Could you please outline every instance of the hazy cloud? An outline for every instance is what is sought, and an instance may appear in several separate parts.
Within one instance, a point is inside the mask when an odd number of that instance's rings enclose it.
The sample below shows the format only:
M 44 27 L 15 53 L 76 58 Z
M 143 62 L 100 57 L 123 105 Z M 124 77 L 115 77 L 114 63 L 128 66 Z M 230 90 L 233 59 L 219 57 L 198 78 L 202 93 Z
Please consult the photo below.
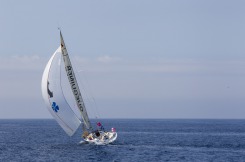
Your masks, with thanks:
M 74 56 L 72 60 L 79 73 L 78 79 L 82 81 L 83 83 L 80 88 L 86 87 L 87 91 L 90 86 L 93 96 L 97 101 L 100 108 L 106 111 L 110 111 L 114 109 L 113 113 L 107 114 L 101 114 L 105 117 L 119 117 L 118 112 L 122 111 L 116 109 L 123 109 L 123 112 L 130 111 L 134 107 L 146 108 L 152 105 L 157 114 L 161 114 L 161 107 L 173 116 L 180 117 L 186 117 L 191 116 L 187 111 L 196 112 L 196 117 L 213 116 L 209 112 L 205 111 L 205 106 L 210 106 L 209 109 L 216 109 L 221 110 L 220 105 L 226 107 L 222 103 L 224 99 L 227 106 L 240 102 L 241 95 L 245 97 L 243 82 L 245 82 L 245 60 L 211 60 L 189 59 L 177 59 L 151 58 L 138 60 L 122 58 L 120 60 L 112 57 L 103 57 L 108 62 L 98 61 L 99 57 L 89 58 Z M 25 106 L 25 111 L 33 112 L 32 101 L 39 104 L 36 108 L 40 108 L 40 117 L 50 117 L 42 100 L 40 84 L 43 71 L 49 58 L 39 57 L 36 55 L 17 55 L 8 57 L 1 57 L 0 62 L 0 70 L 4 76 L 0 81 L 0 88 L 2 92 L 0 96 L 2 110 L 7 103 L 15 99 L 15 103 L 8 105 L 12 109 L 18 109 L 18 106 Z M 12 116 L 10 111 L 3 111 L 2 117 L 10 118 L 19 116 L 14 114 Z M 120 117 L 127 117 L 127 113 L 122 113 Z M 181 115 L 175 111 L 185 112 L 185 115 Z M 21 117 L 29 117 L 24 112 Z M 204 111 L 204 115 L 200 114 L 200 109 Z M 158 117 L 168 117 L 167 116 L 154 115 Z M 153 118 L 154 113 L 150 112 Z M 85 79 L 87 84 L 83 82 Z
M 44 66 L 47 62 L 48 58 L 42 58 L 37 55 L 12 55 L 14 56 L 6 57 L 1 57 L 0 60 L 0 70 L 35 70 L 40 70 L 44 68 Z
M 79 70 L 84 70 L 96 72 L 135 72 L 158 73 L 169 73 L 176 74 L 174 73 L 191 74 L 206 74 L 204 75 L 213 74 L 221 75 L 226 74 L 245 74 L 245 60 L 222 60 L 188 59 L 168 59 L 160 58 L 158 59 L 152 58 L 136 60 L 134 59 L 119 58 L 115 58 L 107 56 L 99 57 L 95 59 L 81 58 L 76 56 L 74 63 L 78 66 Z
M 103 56 L 101 56 L 97 58 L 98 63 L 99 62 L 108 63 L 118 61 L 122 60 L 120 59 L 122 58 L 115 57 L 111 57 L 107 55 Z

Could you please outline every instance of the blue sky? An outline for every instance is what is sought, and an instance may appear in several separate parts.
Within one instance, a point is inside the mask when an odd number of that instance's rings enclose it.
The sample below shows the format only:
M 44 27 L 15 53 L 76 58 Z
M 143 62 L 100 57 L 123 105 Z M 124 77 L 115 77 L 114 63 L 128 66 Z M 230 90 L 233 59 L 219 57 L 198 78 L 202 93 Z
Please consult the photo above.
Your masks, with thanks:
M 13 1 L 1 1 L 0 10 L 0 69 L 1 73 L 0 88 L 0 118 L 51 118 L 42 99 L 40 87 L 43 70 L 49 58 L 59 45 L 59 33 L 56 27 L 61 27 L 67 47 L 82 80 L 86 74 L 86 79 L 100 110 L 101 117 L 108 118 L 245 118 L 245 112 L 245 16 L 245 1 L 207 0 L 203 1 L 187 0 L 183 1 L 177 0 L 166 1 L 160 0 L 149 1 L 142 0 L 106 1 L 26 1 Z

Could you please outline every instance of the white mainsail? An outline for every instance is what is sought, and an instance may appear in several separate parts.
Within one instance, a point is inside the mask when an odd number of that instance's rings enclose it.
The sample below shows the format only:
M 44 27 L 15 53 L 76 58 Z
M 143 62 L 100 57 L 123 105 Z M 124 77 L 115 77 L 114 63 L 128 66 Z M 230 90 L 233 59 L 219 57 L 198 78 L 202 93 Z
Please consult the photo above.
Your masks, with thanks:
M 60 67 L 61 59 L 61 47 L 59 47 L 52 56 L 47 64 L 43 74 L 42 81 L 42 94 L 45 102 L 48 107 L 48 109 L 54 118 L 68 135 L 71 136 L 73 135 L 81 123 L 79 119 L 72 110 L 65 98 L 62 90 L 60 77 L 61 79 L 61 71 Z
M 71 87 L 72 91 L 73 94 L 78 108 L 81 114 L 82 118 L 87 130 L 91 132 L 93 130 L 89 119 L 88 116 L 83 99 L 77 82 L 69 56 L 62 36 L 61 32 L 60 30 L 61 48 L 62 54 L 66 71 L 67 76 Z

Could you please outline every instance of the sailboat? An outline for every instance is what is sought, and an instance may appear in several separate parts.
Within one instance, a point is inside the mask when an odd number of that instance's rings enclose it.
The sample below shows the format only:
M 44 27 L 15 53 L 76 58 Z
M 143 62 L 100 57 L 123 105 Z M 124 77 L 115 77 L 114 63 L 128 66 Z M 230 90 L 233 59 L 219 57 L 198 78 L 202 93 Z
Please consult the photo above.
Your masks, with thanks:
M 92 125 L 90 121 L 84 101 L 75 75 L 63 37 L 60 30 L 60 45 L 51 57 L 48 62 L 43 73 L 41 86 L 43 99 L 47 106 L 49 111 L 54 118 L 60 126 L 69 136 L 73 136 L 81 124 L 82 126 L 83 133 L 81 142 L 91 143 L 98 144 L 108 144 L 113 142 L 116 140 L 117 136 L 116 130 L 113 128 L 109 131 L 105 131 L 103 127 L 99 121 L 95 130 Z M 61 64 L 65 67 L 66 79 L 68 79 L 70 86 L 68 86 L 72 92 L 71 96 L 75 101 L 75 107 L 79 110 L 81 118 L 74 112 L 74 106 L 70 106 L 70 105 L 64 92 L 61 82 L 61 76 L 62 68 Z

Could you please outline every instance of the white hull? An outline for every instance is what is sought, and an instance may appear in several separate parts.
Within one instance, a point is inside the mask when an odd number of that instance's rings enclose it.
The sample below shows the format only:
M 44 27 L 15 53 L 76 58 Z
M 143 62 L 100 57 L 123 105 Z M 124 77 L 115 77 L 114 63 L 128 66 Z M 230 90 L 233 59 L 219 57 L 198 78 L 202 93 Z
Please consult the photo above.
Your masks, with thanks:
M 100 131 L 99 134 L 100 132 L 100 136 L 98 137 L 94 137 L 94 136 L 93 134 L 93 138 L 89 138 L 89 136 L 83 140 L 89 143 L 92 143 L 98 145 L 104 145 L 109 144 L 115 141 L 117 137 L 117 133 L 115 132 L 106 132 Z M 83 141 L 79 142 L 82 143 L 83 143 Z

